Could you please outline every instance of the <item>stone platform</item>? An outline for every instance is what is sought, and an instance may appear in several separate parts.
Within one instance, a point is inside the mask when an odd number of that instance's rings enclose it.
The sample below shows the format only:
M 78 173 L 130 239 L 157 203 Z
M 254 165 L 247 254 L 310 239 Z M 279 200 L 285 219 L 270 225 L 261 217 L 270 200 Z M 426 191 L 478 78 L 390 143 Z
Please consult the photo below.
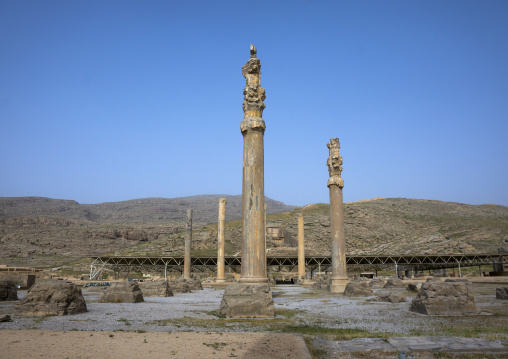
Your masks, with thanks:
M 272 297 L 272 293 L 268 284 L 233 284 L 226 287 L 219 311 L 219 315 L 223 315 L 229 318 L 271 318 L 275 317 L 274 304 Z
M 508 354 L 508 342 L 493 341 L 475 338 L 451 337 L 393 337 L 388 339 L 374 338 L 360 338 L 351 340 L 337 341 L 329 341 L 318 338 L 312 342 L 314 347 L 328 352 L 328 358 L 343 358 L 347 355 L 358 353 L 359 356 L 370 355 L 369 357 L 377 357 L 384 358 L 386 357 L 395 358 L 399 352 L 408 354 L 415 353 L 477 353 L 481 354 L 486 353 L 491 353 Z

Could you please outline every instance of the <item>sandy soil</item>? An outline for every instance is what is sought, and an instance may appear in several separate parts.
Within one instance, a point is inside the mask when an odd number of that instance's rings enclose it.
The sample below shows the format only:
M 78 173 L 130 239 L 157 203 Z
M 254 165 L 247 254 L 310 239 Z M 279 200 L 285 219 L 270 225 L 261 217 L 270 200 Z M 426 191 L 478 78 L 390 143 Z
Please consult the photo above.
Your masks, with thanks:
M 7 330 L 0 330 L 0 358 L 14 358 L 18 359 L 33 358 L 116 358 L 128 359 L 148 358 L 152 359 L 165 358 L 191 359 L 224 358 L 276 358 L 307 359 L 311 358 L 302 336 L 297 334 L 261 333 L 195 333 L 187 332 L 157 333 L 73 331 Z

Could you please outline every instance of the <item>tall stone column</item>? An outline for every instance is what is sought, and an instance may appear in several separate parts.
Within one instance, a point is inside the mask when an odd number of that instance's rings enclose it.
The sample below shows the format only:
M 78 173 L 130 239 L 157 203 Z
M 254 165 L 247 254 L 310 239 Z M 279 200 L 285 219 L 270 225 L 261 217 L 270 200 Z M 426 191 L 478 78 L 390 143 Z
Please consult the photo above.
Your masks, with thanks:
M 243 138 L 243 173 L 242 196 L 242 254 L 240 283 L 236 285 L 229 285 L 225 291 L 218 314 L 230 317 L 275 317 L 274 305 L 267 277 L 266 263 L 264 181 L 264 149 L 263 140 L 265 125 L 262 115 L 264 107 L 265 91 L 260 84 L 260 61 L 257 57 L 257 48 L 251 45 L 250 50 L 250 59 L 242 68 L 242 73 L 246 80 L 246 85 L 243 104 L 244 118 L 240 125 Z
M 338 138 L 332 138 L 327 146 L 329 149 L 329 157 L 326 164 L 329 168 L 329 179 L 327 185 L 329 189 L 330 199 L 331 242 L 332 271 L 331 276 L 331 280 L 327 290 L 333 293 L 343 293 L 348 281 L 346 270 L 346 249 L 343 210 L 343 198 L 342 189 L 345 183 L 341 177 L 342 167 L 342 158 L 339 151 L 340 145 Z
M 219 201 L 218 229 L 218 243 L 217 248 L 218 246 L 217 263 L 217 277 L 216 282 L 225 282 L 225 218 L 226 202 L 227 202 L 226 198 L 220 198 Z
M 243 108 L 244 118 L 240 125 L 243 138 L 243 174 L 242 197 L 242 254 L 240 283 L 267 283 L 264 212 L 264 139 L 265 123 L 261 116 L 264 109 L 265 90 L 260 86 L 260 60 L 256 57 L 257 51 L 255 46 L 251 45 L 249 61 L 242 67 L 242 73 L 246 80 L 246 87 L 243 92 L 244 96 Z
M 298 217 L 298 278 L 301 282 L 305 277 L 305 260 L 304 239 L 304 221 L 303 216 L 301 213 Z
M 192 229 L 192 209 L 187 209 L 186 231 L 185 236 L 185 243 L 184 266 L 184 272 L 183 277 L 186 279 L 191 279 L 191 251 Z

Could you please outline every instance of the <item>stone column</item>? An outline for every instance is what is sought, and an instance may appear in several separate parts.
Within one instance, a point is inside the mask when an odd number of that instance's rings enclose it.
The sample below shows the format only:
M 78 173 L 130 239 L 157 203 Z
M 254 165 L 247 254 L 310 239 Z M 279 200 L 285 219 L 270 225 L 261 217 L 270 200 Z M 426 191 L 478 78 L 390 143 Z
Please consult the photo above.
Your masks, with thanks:
M 301 281 L 305 279 L 305 260 L 304 239 L 304 223 L 303 216 L 301 213 L 298 217 L 298 279 Z
M 218 231 L 218 243 L 217 248 L 218 246 L 217 263 L 217 277 L 216 282 L 225 282 L 225 218 L 226 202 L 226 198 L 220 198 L 219 201 Z
M 265 123 L 261 116 L 264 108 L 265 91 L 260 84 L 260 60 L 256 57 L 257 49 L 251 44 L 251 55 L 249 60 L 242 68 L 242 73 L 246 80 L 246 87 L 243 92 L 244 96 L 243 108 L 244 118 L 240 125 L 243 138 L 243 174 L 242 197 L 242 254 L 240 283 L 267 283 L 264 212 L 264 139 Z
M 274 304 L 267 278 L 266 265 L 265 221 L 264 182 L 264 152 L 263 139 L 265 128 L 262 112 L 264 108 L 265 91 L 260 85 L 260 61 L 256 55 L 256 48 L 251 44 L 250 51 L 250 59 L 242 68 L 242 73 L 246 80 L 246 87 L 243 92 L 245 97 L 243 102 L 244 118 L 240 125 L 243 138 L 243 174 L 242 197 L 242 255 L 240 284 L 230 285 L 225 290 L 219 311 L 219 315 L 224 315 L 229 318 L 234 317 L 275 317 Z
M 326 164 L 329 168 L 329 179 L 327 185 L 329 189 L 330 199 L 331 242 L 332 271 L 331 276 L 331 280 L 327 290 L 333 293 L 343 293 L 348 281 L 346 270 L 346 249 L 343 210 L 343 198 L 342 189 L 345 183 L 341 177 L 342 167 L 342 158 L 339 151 L 340 145 L 338 138 L 332 138 L 327 146 L 329 149 L 329 157 Z
M 186 280 L 191 278 L 191 251 L 192 229 L 192 209 L 187 209 L 186 234 L 185 232 L 185 244 L 184 267 L 184 272 L 183 276 Z

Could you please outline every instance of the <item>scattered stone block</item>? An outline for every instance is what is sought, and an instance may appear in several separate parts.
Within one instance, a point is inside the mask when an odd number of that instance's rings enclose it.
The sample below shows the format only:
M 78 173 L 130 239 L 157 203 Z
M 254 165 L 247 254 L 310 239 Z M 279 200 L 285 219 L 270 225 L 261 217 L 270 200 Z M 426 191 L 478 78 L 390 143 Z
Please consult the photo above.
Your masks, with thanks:
M 167 281 L 151 281 L 147 282 L 138 283 L 144 297 L 169 297 L 174 295 Z
M 369 284 L 370 284 L 371 287 L 378 287 L 380 288 L 384 286 L 385 285 L 385 281 L 381 279 L 377 278 L 376 279 L 372 279 Z
M 405 286 L 404 282 L 402 280 L 395 278 L 389 278 L 384 286 L 384 288 L 404 288 Z
M 498 287 L 500 288 L 496 288 L 496 299 L 507 300 L 508 300 L 508 287 Z
M 244 284 L 234 284 L 226 287 L 219 311 L 219 315 L 229 318 L 270 318 L 275 316 L 274 308 L 274 304 L 269 286 L 265 284 L 248 285 Z
M 330 280 L 327 275 L 326 277 L 316 278 L 315 281 L 312 286 L 313 289 L 323 290 L 327 290 L 328 285 L 330 284 Z
M 370 301 L 379 302 L 387 302 L 394 303 L 407 302 L 407 300 L 406 296 L 400 293 L 397 293 L 393 292 L 395 293 L 390 293 L 378 296 L 370 300 Z
M 0 281 L 0 301 L 7 301 L 16 300 L 18 299 L 17 292 L 17 288 L 14 282 L 9 280 L 4 280 L 6 281 Z
M 99 303 L 138 303 L 144 301 L 143 294 L 141 290 L 137 284 L 132 282 L 123 282 L 121 283 L 114 283 L 103 293 L 99 299 Z
M 11 315 L 3 315 L 1 316 L 0 317 L 0 322 L 12 322 L 12 320 L 10 316 Z
M 203 289 L 201 281 L 198 279 L 186 279 L 182 277 L 181 278 L 175 279 L 168 282 L 169 286 L 173 293 L 187 293 L 193 290 L 201 290 Z
M 371 296 L 373 295 L 373 291 L 371 287 L 368 282 L 360 281 L 362 282 L 351 282 L 347 284 L 344 291 L 344 295 L 347 296 L 357 297 L 360 296 Z
M 16 310 L 21 313 L 29 315 L 35 315 L 56 316 L 77 314 L 87 312 L 86 302 L 79 287 L 74 283 L 63 281 L 54 281 L 35 284 L 30 291 L 17 305 Z
M 421 286 L 421 284 L 419 283 L 409 283 L 406 289 L 410 292 L 418 292 Z
M 419 293 L 413 300 L 410 307 L 411 311 L 429 315 L 469 315 L 478 313 L 474 300 L 473 292 L 471 283 L 465 279 L 448 279 L 443 282 L 435 281 L 428 281 L 423 283 Z

